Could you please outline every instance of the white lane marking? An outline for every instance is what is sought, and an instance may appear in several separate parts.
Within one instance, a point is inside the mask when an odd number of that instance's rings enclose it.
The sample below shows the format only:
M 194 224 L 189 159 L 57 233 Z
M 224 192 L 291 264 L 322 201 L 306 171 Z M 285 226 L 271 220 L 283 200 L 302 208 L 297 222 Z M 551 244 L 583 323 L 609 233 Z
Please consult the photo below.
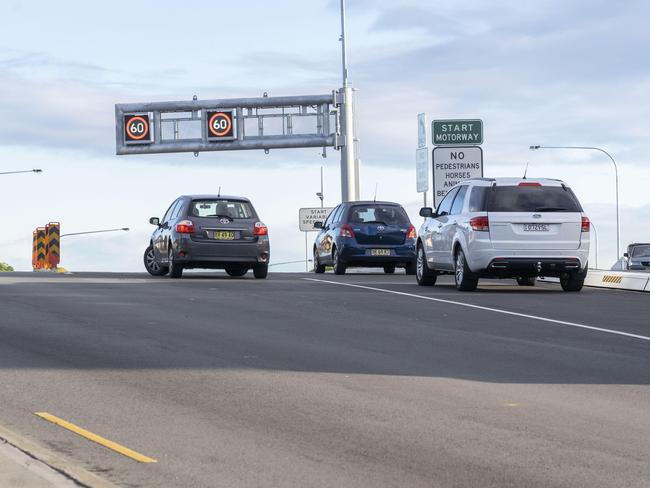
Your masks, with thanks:
M 556 324 L 591 330 L 611 334 L 650 341 L 650 337 L 630 333 L 621 331 L 592 326 L 538 316 L 478 305 L 444 299 L 385 289 L 373 287 L 340 282 L 308 278 L 301 278 L 304 280 L 323 283 L 357 288 L 386 293 L 404 296 L 454 305 L 508 315 L 520 317 Z

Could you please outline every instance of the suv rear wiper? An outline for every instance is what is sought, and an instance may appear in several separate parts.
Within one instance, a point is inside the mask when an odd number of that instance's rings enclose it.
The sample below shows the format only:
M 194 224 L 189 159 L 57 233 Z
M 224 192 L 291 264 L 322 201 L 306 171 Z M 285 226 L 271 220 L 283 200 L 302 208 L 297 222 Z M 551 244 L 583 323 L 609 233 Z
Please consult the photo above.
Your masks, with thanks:
M 560 211 L 564 211 L 568 210 L 566 208 L 558 207 L 538 207 L 533 210 L 536 212 L 547 212 Z

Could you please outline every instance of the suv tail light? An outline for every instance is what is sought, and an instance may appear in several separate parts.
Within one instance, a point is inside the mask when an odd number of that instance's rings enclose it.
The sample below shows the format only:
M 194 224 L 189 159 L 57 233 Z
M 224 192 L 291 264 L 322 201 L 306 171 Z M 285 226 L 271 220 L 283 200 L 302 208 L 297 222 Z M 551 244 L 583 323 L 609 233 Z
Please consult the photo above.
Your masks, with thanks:
M 355 236 L 353 231 L 349 224 L 344 224 L 341 226 L 340 233 L 340 237 L 345 237 L 354 238 Z
M 268 235 L 268 229 L 266 225 L 264 223 L 260 222 L 256 222 L 253 229 L 253 235 L 256 236 L 263 236 Z
M 406 237 L 406 239 L 416 239 L 417 237 L 416 230 L 414 226 L 412 225 L 410 225 L 407 232 Z
M 590 230 L 590 221 L 588 217 L 584 216 L 582 216 L 581 221 L 581 231 L 584 232 L 589 232 Z
M 489 231 L 489 220 L 488 216 L 481 216 L 470 219 L 469 223 L 472 229 L 476 231 Z
M 540 183 L 536 182 L 521 182 L 517 185 L 519 186 L 528 187 L 538 187 L 542 186 Z
M 195 229 L 194 226 L 193 222 L 190 220 L 181 220 L 183 221 L 179 221 L 176 225 L 176 232 L 178 233 L 185 234 L 189 234 L 193 233 Z

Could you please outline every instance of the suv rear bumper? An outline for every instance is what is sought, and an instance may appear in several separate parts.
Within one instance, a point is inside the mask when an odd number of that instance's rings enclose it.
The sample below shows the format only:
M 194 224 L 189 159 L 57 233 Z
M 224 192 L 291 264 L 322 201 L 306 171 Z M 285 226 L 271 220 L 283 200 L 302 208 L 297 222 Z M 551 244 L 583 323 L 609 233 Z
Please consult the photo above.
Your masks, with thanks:
M 482 276 L 496 277 L 501 278 L 526 277 L 544 276 L 553 277 L 559 277 L 568 273 L 580 272 L 583 268 L 581 262 L 577 257 L 567 258 L 517 258 L 509 257 L 507 258 L 496 258 L 491 261 L 486 269 L 481 272 Z

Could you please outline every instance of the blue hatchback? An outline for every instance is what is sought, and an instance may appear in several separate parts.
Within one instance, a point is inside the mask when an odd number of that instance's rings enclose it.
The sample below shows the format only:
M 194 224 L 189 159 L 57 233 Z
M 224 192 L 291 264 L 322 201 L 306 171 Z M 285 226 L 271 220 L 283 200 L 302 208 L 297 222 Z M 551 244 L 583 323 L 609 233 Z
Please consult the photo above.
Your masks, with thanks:
M 347 267 L 381 267 L 387 273 L 394 273 L 396 267 L 404 267 L 407 274 L 415 274 L 416 266 L 416 231 L 402 206 L 392 202 L 359 201 L 342 203 L 333 210 L 325 222 L 316 222 L 314 226 L 320 230 L 313 247 L 314 261 L 314 272 L 323 273 L 327 264 L 333 266 L 335 274 L 345 274 Z

